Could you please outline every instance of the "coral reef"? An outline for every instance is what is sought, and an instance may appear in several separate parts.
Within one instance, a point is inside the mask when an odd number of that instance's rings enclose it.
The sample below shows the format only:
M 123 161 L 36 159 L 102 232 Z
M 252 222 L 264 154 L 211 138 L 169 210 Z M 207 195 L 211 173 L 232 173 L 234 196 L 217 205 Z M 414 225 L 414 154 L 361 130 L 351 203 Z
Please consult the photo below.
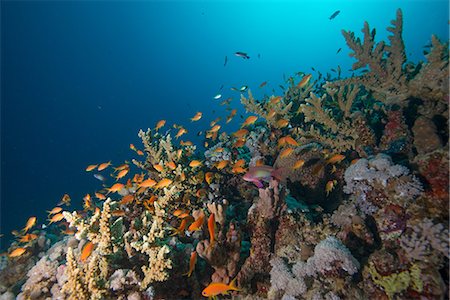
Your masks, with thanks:
M 406 63 L 405 46 L 402 39 L 403 16 L 400 9 L 388 30 L 388 41 L 375 42 L 375 30 L 364 24 L 362 41 L 353 32 L 341 31 L 356 61 L 353 65 L 354 75 L 343 79 L 339 65 L 336 77 L 299 73 L 284 79 L 283 95 L 266 95 L 258 100 L 246 86 L 239 90 L 241 103 L 251 114 L 236 132 L 228 133 L 222 130 L 238 112 L 232 108 L 225 124 L 218 118 L 210 123 L 211 129 L 198 132 L 204 140 L 202 147 L 182 138 L 189 131 L 176 123 L 163 132 L 166 121 L 161 119 L 154 128 L 139 131 L 142 150 L 131 144 L 130 148 L 138 156 L 114 167 L 111 177 L 91 195 L 86 194 L 81 210 L 68 210 L 67 196 L 49 212 L 50 224 L 27 224 L 24 229 L 13 233 L 16 238 L 2 258 L 0 265 L 0 299 L 200 299 L 204 296 L 229 298 L 239 294 L 239 299 L 448 299 L 449 234 L 448 101 L 448 46 L 433 35 L 431 49 L 426 62 Z M 110 162 L 88 166 L 87 171 L 101 171 L 111 166 Z

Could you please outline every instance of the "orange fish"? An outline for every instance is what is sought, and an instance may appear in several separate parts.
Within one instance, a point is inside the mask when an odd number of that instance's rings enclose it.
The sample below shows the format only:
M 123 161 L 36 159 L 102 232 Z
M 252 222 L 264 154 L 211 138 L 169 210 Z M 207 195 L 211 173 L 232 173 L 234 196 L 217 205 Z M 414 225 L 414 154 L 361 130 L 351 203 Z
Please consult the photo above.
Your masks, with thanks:
M 19 242 L 23 243 L 27 243 L 37 238 L 37 235 L 35 234 L 28 233 L 30 234 L 27 234 L 23 236 L 19 239 Z
M 190 232 L 195 231 L 201 230 L 202 227 L 204 222 L 204 215 L 201 215 L 201 216 L 196 219 L 198 220 L 196 220 L 190 225 L 188 229 Z
M 127 195 L 121 198 L 123 199 L 119 202 L 121 205 L 125 205 L 132 202 L 134 199 L 134 195 L 130 194 Z
M 337 183 L 337 181 L 335 180 L 332 180 L 328 181 L 325 188 L 326 193 L 327 197 L 329 194 L 334 188 Z
M 269 119 L 273 118 L 276 114 L 276 111 L 273 109 L 271 109 L 267 114 L 267 118 Z
M 129 171 L 129 169 L 124 169 L 120 171 L 115 178 L 116 178 L 116 181 L 122 178 L 127 175 L 127 174 Z
M 92 202 L 90 194 L 86 194 L 83 198 L 84 202 L 84 206 L 83 204 L 85 210 L 87 210 L 91 208 L 92 204 Z
M 22 248 L 18 248 L 14 249 L 10 254 L 7 255 L 11 258 L 18 257 L 22 255 L 26 252 L 26 248 L 24 248 L 20 247 Z
M 234 163 L 234 167 L 240 167 L 244 166 L 245 162 L 245 160 L 243 159 L 241 159 L 239 160 Z
M 283 128 L 289 125 L 289 121 L 284 119 L 281 119 L 276 122 L 276 123 L 279 128 Z
M 241 129 L 237 131 L 232 134 L 237 138 L 241 138 L 247 135 L 248 134 L 248 130 L 246 129 Z
M 35 217 L 30 217 L 27 221 L 25 226 L 23 230 L 25 233 L 30 229 L 36 224 L 37 218 Z
M 207 172 L 205 175 L 205 181 L 209 184 L 211 184 L 213 176 L 213 173 L 211 172 Z
M 191 146 L 194 144 L 190 141 L 180 141 L 180 145 L 185 146 Z
M 155 129 L 155 131 L 157 131 L 164 126 L 165 126 L 166 122 L 166 120 L 161 120 L 157 122 Z
M 111 212 L 111 215 L 117 217 L 125 216 L 125 214 L 126 214 L 124 210 L 115 210 Z
M 97 169 L 98 164 L 92 164 L 94 165 L 90 165 L 86 168 L 86 172 L 87 170 L 88 172 L 94 170 L 96 167 Z
M 186 276 L 190 277 L 194 270 L 197 259 L 197 252 L 195 251 L 194 250 L 191 254 L 190 258 L 189 269 L 187 273 L 183 274 L 184 275 L 188 275 Z
M 351 165 L 355 164 L 359 159 L 360 158 L 356 158 L 351 161 Z
M 202 114 L 201 112 L 197 112 L 191 119 L 191 121 L 197 121 L 201 119 L 202 115 Z
M 110 193 L 118 192 L 122 189 L 124 188 L 124 184 L 120 183 L 116 183 L 110 188 L 106 188 L 106 190 L 108 191 L 108 195 Z
M 164 168 L 163 167 L 162 165 L 158 164 L 154 164 L 153 167 L 154 168 L 159 172 L 162 172 Z
M 181 127 L 177 133 L 175 137 L 178 139 L 180 137 L 184 134 L 186 134 L 188 131 L 182 127 Z
M 84 263 L 91 254 L 94 248 L 94 244 L 90 241 L 83 246 L 81 253 L 80 260 Z
M 274 97 L 270 99 L 270 103 L 274 105 L 278 103 L 282 100 L 282 97 L 281 96 L 277 96 L 275 97 Z
M 181 215 L 181 214 L 185 212 L 184 210 L 178 209 L 174 211 L 173 214 L 173 215 L 177 217 Z
M 134 151 L 138 151 L 137 150 L 134 144 L 131 143 L 130 145 L 130 149 Z
M 234 166 L 232 169 L 232 173 L 237 174 L 246 173 L 247 171 L 247 170 L 243 168 L 238 166 Z
M 105 200 L 106 198 L 106 196 L 101 193 L 97 192 L 94 193 L 97 199 L 101 200 Z
M 64 204 L 68 206 L 70 205 L 71 199 L 69 195 L 68 194 L 64 194 L 61 200 L 57 205 L 61 205 Z
M 171 170 L 175 170 L 177 168 L 176 164 L 172 161 L 168 162 L 166 164 Z
M 148 179 L 147 179 L 141 182 L 138 186 L 139 187 L 147 188 L 151 188 L 155 186 L 157 183 L 156 181 L 150 178 Z
M 236 278 L 231 281 L 229 285 L 223 283 L 215 282 L 210 283 L 202 292 L 203 297 L 209 297 L 213 299 L 218 297 L 215 297 L 220 294 L 225 295 L 227 295 L 229 291 L 241 291 L 235 285 Z
M 190 167 L 194 168 L 200 166 L 202 163 L 200 161 L 196 160 L 192 160 L 189 164 Z
M 144 154 L 144 152 L 140 150 L 137 150 L 136 153 L 141 156 L 145 155 Z
M 305 161 L 301 159 L 301 160 L 296 161 L 293 167 L 291 168 L 295 170 L 300 168 L 304 165 Z
M 336 154 L 334 155 L 330 158 L 327 160 L 327 164 L 333 164 L 338 163 L 345 159 L 345 156 L 341 154 Z
M 105 169 L 111 165 L 111 161 L 107 162 L 106 162 L 99 165 L 97 170 L 100 171 L 104 170 Z
M 243 147 L 245 144 L 245 139 L 240 139 L 236 141 L 233 145 L 233 147 L 238 148 Z
M 49 224 L 55 223 L 61 221 L 64 217 L 62 213 L 59 213 L 54 215 L 48 220 L 50 221 Z
M 125 169 L 129 169 L 129 165 L 127 163 L 123 163 L 125 164 L 119 165 L 119 166 L 114 168 L 114 171 L 120 171 Z
M 48 211 L 49 215 L 55 214 L 61 212 L 62 210 L 62 208 L 60 207 L 56 207 L 54 208 L 50 211 Z
M 307 85 L 310 80 L 312 76 L 311 74 L 306 74 L 308 75 L 303 76 L 302 80 L 298 83 L 297 88 L 302 88 Z
M 166 187 L 170 185 L 173 181 L 167 178 L 161 180 L 156 184 L 155 189 L 158 189 Z
M 247 117 L 247 118 L 242 125 L 242 127 L 247 126 L 248 126 L 255 123 L 258 118 L 257 116 L 251 116 Z
M 278 147 L 281 147 L 285 145 L 286 143 L 286 137 L 281 137 L 280 139 L 279 137 L 278 143 Z
M 215 149 L 214 152 L 219 153 L 223 152 L 224 150 L 224 148 L 223 147 L 219 147 Z
M 214 133 L 218 131 L 221 127 L 221 126 L 217 124 L 213 126 L 209 131 L 209 132 Z
M 209 248 L 214 246 L 215 240 L 215 218 L 214 213 L 212 213 L 209 218 L 208 221 L 208 229 L 210 237 L 210 239 Z
M 292 153 L 294 149 L 292 148 L 285 148 L 280 154 L 280 158 L 284 158 L 288 156 Z
M 135 174 L 132 180 L 133 182 L 137 183 L 142 182 L 144 178 L 144 174 L 142 173 L 140 174 Z
M 286 143 L 293 146 L 298 146 L 298 142 L 294 140 L 291 136 L 286 136 L 285 139 Z
M 181 222 L 178 228 L 177 229 L 173 228 L 174 232 L 169 236 L 181 235 L 184 235 L 184 231 L 187 225 L 187 220 L 185 217 Z
M 216 164 L 216 168 L 220 170 L 224 168 L 228 165 L 229 161 L 227 160 L 223 160 L 221 161 Z

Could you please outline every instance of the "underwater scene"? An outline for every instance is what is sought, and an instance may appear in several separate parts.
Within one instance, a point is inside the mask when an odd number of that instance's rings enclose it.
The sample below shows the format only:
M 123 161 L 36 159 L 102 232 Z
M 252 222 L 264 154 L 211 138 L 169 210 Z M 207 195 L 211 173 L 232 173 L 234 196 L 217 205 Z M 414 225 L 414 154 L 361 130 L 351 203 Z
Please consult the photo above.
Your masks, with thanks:
M 1 1 L 1 142 L 0 299 L 119 299 L 123 300 L 166 299 L 325 299 L 449 299 L 449 5 L 448 1 L 296 1 Z

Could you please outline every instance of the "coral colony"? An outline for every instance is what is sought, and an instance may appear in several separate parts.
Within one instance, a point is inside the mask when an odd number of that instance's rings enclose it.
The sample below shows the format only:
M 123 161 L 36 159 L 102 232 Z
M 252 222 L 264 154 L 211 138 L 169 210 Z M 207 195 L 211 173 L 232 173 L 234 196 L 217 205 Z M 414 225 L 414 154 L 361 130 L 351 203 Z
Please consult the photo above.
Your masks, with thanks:
M 90 165 L 87 171 L 115 168 L 115 183 L 84 198 L 84 210 L 69 211 L 70 196 L 66 195 L 50 213 L 51 224 L 39 229 L 32 217 L 2 258 L 0 276 L 0 299 L 200 299 L 204 298 L 277 299 L 443 299 L 448 297 L 448 259 L 449 255 L 448 202 L 449 171 L 448 166 L 448 46 L 432 35 L 432 45 L 425 62 L 407 63 L 402 35 L 402 13 L 399 9 L 389 31 L 388 41 L 375 43 L 375 31 L 364 23 L 363 40 L 350 31 L 341 31 L 355 60 L 351 78 L 336 77 L 321 81 L 310 74 L 300 73 L 286 80 L 287 86 L 283 95 L 255 99 L 250 90 L 241 91 L 241 101 L 250 115 L 239 130 L 230 134 L 221 131 L 217 119 L 205 133 L 207 148 L 202 154 L 192 142 L 181 140 L 187 130 L 178 125 L 163 135 L 164 119 L 155 128 L 138 132 L 143 144 L 143 151 L 130 144 L 137 156 L 131 163 Z M 196 122 L 203 116 L 199 112 L 191 119 Z M 237 113 L 233 110 L 227 122 Z

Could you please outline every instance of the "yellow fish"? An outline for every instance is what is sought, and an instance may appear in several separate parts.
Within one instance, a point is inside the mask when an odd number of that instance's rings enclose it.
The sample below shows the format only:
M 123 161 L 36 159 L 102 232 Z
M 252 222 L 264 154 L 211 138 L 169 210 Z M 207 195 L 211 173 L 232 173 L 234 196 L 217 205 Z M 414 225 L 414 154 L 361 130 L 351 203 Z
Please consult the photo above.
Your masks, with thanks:
M 197 112 L 191 119 L 191 121 L 194 121 L 192 122 L 200 120 L 202 117 L 202 112 Z

